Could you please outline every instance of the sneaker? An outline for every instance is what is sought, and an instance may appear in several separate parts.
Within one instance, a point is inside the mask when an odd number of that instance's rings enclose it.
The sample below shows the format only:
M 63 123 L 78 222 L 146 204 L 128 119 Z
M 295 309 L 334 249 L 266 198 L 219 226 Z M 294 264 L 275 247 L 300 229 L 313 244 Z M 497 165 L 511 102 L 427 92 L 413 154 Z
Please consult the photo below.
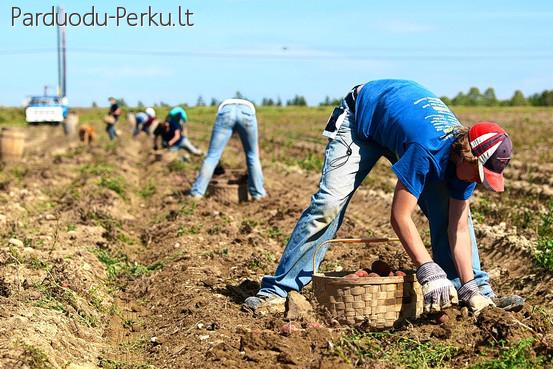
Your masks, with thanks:
M 257 313 L 283 313 L 285 310 L 285 306 L 286 298 L 278 296 L 252 296 L 245 299 L 244 303 L 242 305 L 242 309 L 246 311 Z
M 506 311 L 512 311 L 516 312 L 520 311 L 523 307 L 524 303 L 524 299 L 517 295 L 508 295 L 510 296 L 496 297 L 492 297 L 492 300 L 498 308 L 500 308 Z

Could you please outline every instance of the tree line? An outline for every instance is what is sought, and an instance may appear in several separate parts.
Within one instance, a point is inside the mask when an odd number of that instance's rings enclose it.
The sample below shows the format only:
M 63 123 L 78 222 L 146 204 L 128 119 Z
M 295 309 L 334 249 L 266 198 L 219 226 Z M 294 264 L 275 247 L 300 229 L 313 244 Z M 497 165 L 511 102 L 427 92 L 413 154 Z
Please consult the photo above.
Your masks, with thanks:
M 446 105 L 455 106 L 553 106 L 553 89 L 530 95 L 526 97 L 520 90 L 516 90 L 511 97 L 503 100 L 497 98 L 495 91 L 491 86 L 482 93 L 478 87 L 471 87 L 467 93 L 459 92 L 455 97 L 451 98 L 445 96 L 439 97 Z M 280 97 L 275 99 L 266 97 L 262 98 L 259 105 L 264 106 L 274 106 L 278 107 L 285 106 L 307 106 L 308 103 L 305 97 L 300 95 L 296 95 L 292 98 L 282 102 Z M 218 106 L 221 101 L 212 97 L 208 104 L 201 95 L 199 96 L 194 106 Z M 340 104 L 340 99 L 326 96 L 324 100 L 317 105 L 321 106 L 336 106 Z M 162 101 L 154 104 L 154 107 L 168 107 L 171 105 Z M 237 98 L 248 99 L 238 90 L 233 97 Z M 136 107 L 140 109 L 146 107 L 140 100 Z M 127 105 L 124 99 L 119 100 L 120 105 L 126 107 Z M 187 103 L 178 104 L 187 107 L 191 105 Z M 96 102 L 91 105 L 97 107 Z

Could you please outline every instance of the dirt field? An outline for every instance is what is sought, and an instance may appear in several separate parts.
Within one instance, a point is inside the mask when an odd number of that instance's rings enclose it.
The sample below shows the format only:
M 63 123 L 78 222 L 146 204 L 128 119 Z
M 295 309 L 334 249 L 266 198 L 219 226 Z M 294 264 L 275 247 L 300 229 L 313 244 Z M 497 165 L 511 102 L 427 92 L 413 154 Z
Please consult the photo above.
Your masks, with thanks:
M 489 308 L 477 320 L 452 308 L 449 322 L 441 325 L 422 319 L 393 331 L 377 332 L 334 325 L 322 316 L 292 323 L 299 329 L 287 337 L 279 332 L 285 321 L 283 314 L 255 316 L 239 309 L 244 298 L 254 293 L 262 276 L 273 272 L 292 228 L 317 187 L 325 140 L 320 134 L 331 108 L 259 109 L 262 164 L 270 197 L 264 201 L 239 204 L 218 202 L 209 198 L 197 203 L 184 197 L 202 161 L 196 157 L 185 163 L 166 153 L 159 161 L 145 136 L 132 140 L 129 125 L 121 123 L 122 139 L 110 144 L 100 122 L 101 110 L 80 110 L 81 122 L 95 125 L 100 140 L 89 148 L 79 144 L 75 137 L 67 138 L 60 127 L 38 126 L 25 128 L 28 138 L 24 162 L 3 167 L 0 172 L 0 368 L 326 368 L 530 368 L 553 367 L 553 266 L 540 246 L 552 242 L 553 200 L 553 111 L 545 109 L 457 109 L 463 123 L 486 119 L 501 122 L 513 135 L 515 158 L 506 172 L 508 190 L 502 195 L 477 190 L 473 211 L 483 264 L 498 295 L 517 293 L 527 298 L 527 306 L 517 314 Z M 381 161 L 352 199 L 339 237 L 393 236 L 388 220 L 394 179 L 387 162 Z M 386 260 L 395 268 L 412 268 L 400 245 L 385 244 L 368 248 L 360 246 L 335 247 L 327 255 L 324 268 L 352 270 L 368 266 L 376 259 Z M 206 150 L 215 111 L 210 107 L 189 109 L 191 141 Z M 234 138 L 222 158 L 226 168 L 246 168 L 240 142 Z M 426 243 L 429 239 L 423 217 L 417 220 Z M 314 296 L 309 287 L 302 293 L 311 300 Z

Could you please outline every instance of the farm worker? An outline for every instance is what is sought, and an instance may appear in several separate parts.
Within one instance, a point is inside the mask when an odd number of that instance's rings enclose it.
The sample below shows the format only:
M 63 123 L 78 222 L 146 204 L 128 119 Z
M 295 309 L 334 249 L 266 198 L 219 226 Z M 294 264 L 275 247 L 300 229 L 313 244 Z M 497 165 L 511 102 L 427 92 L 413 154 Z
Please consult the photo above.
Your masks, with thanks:
M 397 178 L 391 209 L 391 225 L 417 269 L 416 275 L 423 288 L 425 312 L 438 311 L 450 305 L 457 297 L 476 314 L 487 306 L 496 304 L 504 308 L 521 308 L 523 300 L 517 296 L 496 297 L 489 283 L 489 276 L 481 268 L 469 207 L 469 200 L 478 182 L 491 191 L 501 192 L 504 188 L 503 170 L 511 158 L 511 141 L 507 133 L 495 123 L 481 122 L 468 129 L 462 126 L 446 105 L 430 91 L 415 82 L 403 80 L 378 80 L 354 87 L 333 112 L 323 133 L 329 139 L 319 190 L 311 197 L 311 203 L 301 216 L 291 235 L 274 275 L 263 277 L 258 295 L 247 298 L 243 307 L 250 310 L 282 304 L 289 291 L 298 291 L 311 281 L 313 253 L 317 245 L 334 237 L 343 220 L 347 206 L 354 192 L 369 173 L 380 157 L 384 156 L 393 164 L 391 168 Z M 426 250 L 412 218 L 418 204 L 429 221 L 433 258 Z M 327 250 L 322 250 L 316 259 L 319 264 Z
M 145 112 L 140 112 L 135 115 L 135 121 L 136 119 L 135 127 L 133 133 L 134 138 L 139 135 L 142 130 L 148 134 L 149 134 L 149 130 L 154 122 L 156 117 L 156 113 L 154 109 L 150 107 L 145 109 Z
M 109 97 L 110 107 L 108 114 L 108 116 L 105 120 L 106 126 L 106 130 L 110 139 L 110 140 L 114 140 L 118 136 L 115 127 L 116 123 L 117 123 L 122 112 L 118 104 L 116 99 L 113 97 Z
M 185 134 L 183 124 L 187 122 L 188 118 L 186 112 L 180 107 L 174 107 L 170 111 L 162 124 L 159 124 L 154 132 L 154 148 L 156 151 L 158 147 L 158 138 L 161 137 L 163 146 L 173 151 L 176 151 L 183 148 L 195 155 L 201 155 L 202 151 L 195 147 L 190 141 Z
M 205 159 L 198 175 L 192 187 L 190 195 L 193 197 L 202 197 L 205 193 L 208 185 L 218 164 L 225 147 L 234 132 L 238 132 L 244 148 L 248 170 L 248 189 L 251 195 L 254 200 L 259 200 L 267 195 L 264 186 L 263 174 L 259 157 L 258 138 L 257 124 L 255 107 L 250 101 L 239 99 L 227 99 L 220 104 L 212 133 L 209 147 Z

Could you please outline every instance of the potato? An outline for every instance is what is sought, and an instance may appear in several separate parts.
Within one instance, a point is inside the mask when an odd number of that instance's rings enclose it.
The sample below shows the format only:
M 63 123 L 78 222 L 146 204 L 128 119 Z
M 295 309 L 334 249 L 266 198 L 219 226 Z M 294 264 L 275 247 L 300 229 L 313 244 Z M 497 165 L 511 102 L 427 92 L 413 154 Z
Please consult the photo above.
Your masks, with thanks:
M 355 273 L 353 273 L 351 274 L 346 275 L 342 278 L 347 279 L 357 279 L 360 277 Z
M 290 322 L 289 323 L 285 323 L 285 324 L 281 326 L 280 331 L 281 334 L 287 336 L 299 331 L 299 328 L 294 324 Z
M 368 274 L 368 277 L 381 277 L 376 273 L 372 272 Z
M 381 276 L 388 276 L 391 271 L 392 271 L 390 266 L 385 262 L 380 260 L 378 260 L 372 263 L 371 270 L 375 273 L 376 273 Z
M 307 325 L 307 329 L 322 329 L 323 327 L 320 323 L 316 322 L 311 322 Z
M 394 272 L 392 271 L 390 271 L 388 275 L 389 276 L 395 276 Z
M 366 271 L 361 269 L 357 271 L 353 274 L 355 274 L 359 277 L 368 277 L 369 273 Z
M 402 276 L 402 277 L 406 276 L 406 273 L 402 271 L 396 271 L 395 274 L 395 276 Z
M 445 313 L 438 313 L 434 318 L 436 322 L 436 323 L 441 324 L 447 323 L 449 320 L 449 316 Z

